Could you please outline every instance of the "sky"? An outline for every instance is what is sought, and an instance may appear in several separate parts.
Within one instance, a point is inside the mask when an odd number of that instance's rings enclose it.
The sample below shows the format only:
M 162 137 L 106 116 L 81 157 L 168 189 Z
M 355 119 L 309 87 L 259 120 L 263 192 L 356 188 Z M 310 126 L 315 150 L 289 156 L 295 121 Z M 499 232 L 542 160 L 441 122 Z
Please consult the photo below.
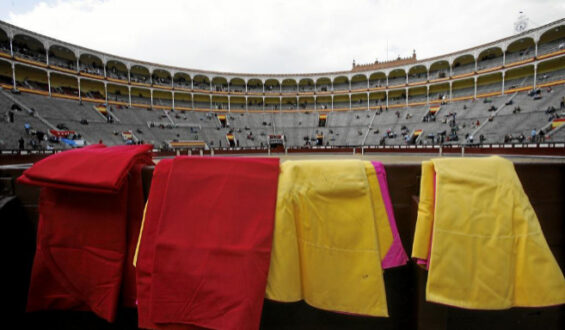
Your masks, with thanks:
M 514 24 L 522 11 L 528 19 L 528 28 L 534 28 L 565 17 L 565 0 L 395 0 L 173 0 L 0 0 L 0 19 L 23 28 L 78 45 L 125 57 L 162 64 L 210 71 L 249 73 L 308 73 L 350 70 L 354 59 L 359 64 L 411 56 L 414 49 L 419 60 L 453 52 L 514 35 Z

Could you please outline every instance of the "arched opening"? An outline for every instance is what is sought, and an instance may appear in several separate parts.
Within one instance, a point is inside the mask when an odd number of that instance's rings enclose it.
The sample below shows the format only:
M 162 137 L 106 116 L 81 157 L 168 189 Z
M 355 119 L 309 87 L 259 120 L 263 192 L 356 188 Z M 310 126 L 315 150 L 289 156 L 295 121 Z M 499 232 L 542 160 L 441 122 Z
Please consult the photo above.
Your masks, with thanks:
M 19 88 L 23 88 L 33 90 L 43 91 L 48 92 L 48 80 L 46 71 L 22 65 L 16 64 L 15 66 L 15 70 L 16 86 Z
M 351 109 L 354 110 L 367 110 L 368 108 L 368 97 L 367 93 L 359 93 L 357 94 L 352 94 L 351 99 Z
M 565 79 L 565 57 L 560 57 L 555 59 L 545 61 L 538 64 L 537 73 L 537 84 L 541 84 L 563 79 Z
M 284 93 L 296 93 L 297 91 L 297 84 L 296 80 L 292 79 L 284 79 L 281 86 L 283 94 Z
M 52 45 L 49 49 L 49 65 L 56 68 L 61 68 L 72 71 L 77 71 L 77 64 L 76 57 L 73 51 L 65 47 L 58 45 Z
M 263 99 L 259 97 L 249 97 L 248 96 L 247 101 L 248 110 L 263 110 Z
M 214 110 L 228 110 L 228 104 L 229 104 L 227 96 L 221 96 L 215 95 L 213 96 L 212 97 L 212 106 Z M 227 86 L 227 82 L 226 80 L 226 84 Z
M 284 110 L 293 110 L 297 108 L 297 98 L 287 97 L 283 97 L 282 100 L 282 104 L 281 109 Z M 283 84 L 284 86 L 284 82 L 283 80 Z
M 406 104 L 407 98 L 406 92 L 404 89 L 401 89 L 397 90 L 389 91 L 388 95 L 389 101 L 389 106 L 391 105 L 395 105 Z
M 149 89 L 133 87 L 131 89 L 131 102 L 133 107 L 146 107 L 151 104 L 151 93 Z
M 299 81 L 299 92 L 312 92 L 315 90 L 314 86 L 314 82 L 312 79 L 308 78 L 304 78 Z
M 154 69 L 151 77 L 152 79 L 152 84 L 155 86 L 159 86 L 163 87 L 172 88 L 172 77 L 170 73 L 168 71 L 160 69 Z
M 299 97 L 299 109 L 302 110 L 313 110 L 315 107 L 315 101 L 313 97 Z
M 245 98 L 243 97 L 230 97 L 230 107 L 231 111 L 235 111 L 239 110 L 240 111 L 245 110 Z
M 350 99 L 348 95 L 336 95 L 335 97 L 334 95 L 333 109 L 338 111 L 343 110 L 349 110 L 350 108 Z
M 560 50 L 565 49 L 565 25 L 561 25 L 550 29 L 544 32 L 540 37 L 538 44 L 538 56 L 543 55 L 549 54 Z
M 233 94 L 241 93 L 239 94 L 245 93 L 245 82 L 243 79 L 239 78 L 232 78 L 229 83 L 229 87 L 230 93 L 235 93 Z
M 321 96 L 316 98 L 316 108 L 319 110 L 327 110 L 331 109 L 331 107 L 332 101 L 330 96 Z
M 473 55 L 468 54 L 457 57 L 453 62 L 452 67 L 452 72 L 453 78 L 457 78 L 459 76 L 472 73 L 475 71 L 475 59 Z
M 505 87 L 505 91 L 528 86 L 533 86 L 534 68 L 533 64 L 528 66 L 522 67 L 506 71 L 504 78 L 505 82 L 504 87 Z
M 502 73 L 500 72 L 487 75 L 478 77 L 477 82 L 477 97 L 482 96 L 486 94 L 498 93 L 502 91 Z
M 454 81 L 452 85 L 452 99 L 470 97 L 474 97 L 474 80 L 475 79 L 471 78 L 470 79 L 466 79 L 462 80 Z
M 379 113 L 382 109 L 383 111 L 386 106 L 386 92 L 374 92 L 369 94 L 369 99 L 370 109 L 375 109 L 379 111 Z
M 13 76 L 12 67 L 10 63 L 6 61 L 0 60 L 0 84 L 4 85 L 4 87 L 8 88 L 12 88 L 13 84 Z
M 505 55 L 505 65 L 507 65 L 516 62 L 522 61 L 526 59 L 533 58 L 535 54 L 535 44 L 533 38 L 522 38 L 513 42 L 507 47 Z
M 130 79 L 132 84 L 145 85 L 149 86 L 151 82 L 150 79 L 150 75 L 149 70 L 145 67 L 138 65 L 133 65 L 130 70 Z
M 90 54 L 82 54 L 79 59 L 79 63 L 80 71 L 88 74 L 95 75 L 103 77 L 104 75 L 104 66 L 102 60 L 98 57 L 94 55 Z
M 270 93 L 280 93 L 280 84 L 278 80 L 274 79 L 269 79 L 265 81 L 265 92 Z
M 439 84 L 431 85 L 429 88 L 429 99 L 430 103 L 440 102 L 442 103 L 446 102 L 449 98 L 449 83 L 441 83 L 443 84 Z
M 107 85 L 108 101 L 109 103 L 113 101 L 113 102 L 125 104 L 129 104 L 129 91 L 127 87 L 122 85 L 108 84 Z
M 427 70 L 425 66 L 423 65 L 417 65 L 415 66 L 410 68 L 408 72 L 408 83 L 410 84 L 412 83 L 423 82 L 427 81 Z
M 321 77 L 323 78 L 319 78 L 316 82 L 316 90 L 318 93 L 322 93 L 329 92 L 331 89 L 331 80 L 327 77 Z
M 201 75 L 197 75 L 193 78 L 194 90 L 204 91 L 205 92 L 209 92 L 210 90 L 210 81 L 208 77 Z
M 386 85 L 386 74 L 383 72 L 377 72 L 372 74 L 371 74 L 369 78 L 369 82 L 370 88 L 384 88 Z
M 336 77 L 333 82 L 333 90 L 336 91 L 348 91 L 350 87 L 349 84 L 349 79 L 345 76 L 338 76 L 340 77 Z
M 8 55 L 11 56 L 10 44 L 10 40 L 6 32 L 2 29 L 0 29 L 0 52 Z
M 275 111 L 279 110 L 280 104 L 280 99 L 278 98 L 272 97 L 269 97 L 265 98 L 265 108 L 266 110 Z
M 430 67 L 429 74 L 429 80 L 431 81 L 435 80 L 448 78 L 450 73 L 450 66 L 448 61 L 438 61 L 433 63 Z
M 351 80 L 351 90 L 354 91 L 366 91 L 368 88 L 368 81 L 367 76 L 360 74 L 353 76 Z
M 226 78 L 222 77 L 214 77 L 212 80 L 212 90 L 218 92 L 227 92 L 228 90 L 228 82 Z
M 263 91 L 263 84 L 261 80 L 257 79 L 249 79 L 247 83 L 247 89 L 248 93 L 255 93 L 255 94 L 264 92 Z
M 192 107 L 192 99 L 191 94 L 185 93 L 176 92 L 175 94 L 174 92 L 174 97 L 175 109 L 182 110 L 190 110 Z
M 190 75 L 187 74 L 182 72 L 179 72 L 174 74 L 173 80 L 174 88 L 185 89 L 190 89 L 192 88 L 191 83 L 191 79 Z
M 101 82 L 88 79 L 80 79 L 80 93 L 83 100 L 84 101 L 101 102 L 105 102 L 105 93 L 104 84 Z
M 409 104 L 422 103 L 422 104 L 426 103 L 427 99 L 427 89 L 426 85 L 421 87 L 409 88 L 408 91 L 408 102 Z
M 72 76 L 60 74 L 53 72 L 50 74 L 51 84 L 51 89 L 52 95 L 57 94 L 63 96 L 67 96 L 74 97 L 78 98 L 79 94 L 78 89 L 78 82 L 77 78 Z
M 46 52 L 43 43 L 33 37 L 21 34 L 19 34 L 13 37 L 12 44 L 15 58 L 17 57 L 45 64 L 46 62 Z
M 170 109 L 172 106 L 172 93 L 170 92 L 157 90 L 153 90 L 153 106 L 158 109 Z
M 496 69 L 502 66 L 503 58 L 503 53 L 501 48 L 497 47 L 493 47 L 483 51 L 478 55 L 477 62 L 477 71 L 478 73 Z
M 195 94 L 194 96 L 193 94 L 194 105 L 194 109 L 199 110 L 204 110 L 208 111 L 212 108 L 210 108 L 211 104 L 211 100 L 209 95 Z M 199 76 L 195 76 L 195 83 L 196 81 L 196 77 L 198 77 Z
M 122 82 L 127 83 L 128 81 L 128 71 L 127 66 L 123 63 L 119 61 L 113 60 L 109 60 L 106 65 L 106 73 L 108 78 L 110 78 L 118 80 Z
M 405 70 L 401 69 L 395 69 L 389 73 L 388 82 L 389 89 L 390 88 L 392 88 L 400 86 L 404 86 L 406 83 L 406 74 Z M 390 94 L 389 97 L 390 99 Z

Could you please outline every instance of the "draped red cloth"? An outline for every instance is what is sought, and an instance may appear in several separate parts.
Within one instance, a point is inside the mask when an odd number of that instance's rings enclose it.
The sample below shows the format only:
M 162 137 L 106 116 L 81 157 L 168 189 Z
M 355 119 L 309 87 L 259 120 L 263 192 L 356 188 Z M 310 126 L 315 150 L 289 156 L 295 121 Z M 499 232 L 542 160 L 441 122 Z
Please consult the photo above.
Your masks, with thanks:
M 103 145 L 94 145 L 89 147 L 58 153 L 40 161 L 23 173 L 17 182 L 41 186 L 36 252 L 32 272 L 27 307 L 28 311 L 59 309 L 66 310 L 89 310 L 110 322 L 114 320 L 119 302 L 128 307 L 135 307 L 135 273 L 132 262 L 142 217 L 144 199 L 141 187 L 141 171 L 143 166 L 152 164 L 150 145 L 107 147 Z
M 163 160 L 156 167 L 150 193 L 139 247 L 137 263 L 137 278 L 139 326 L 143 328 L 172 329 L 189 329 L 201 327 L 215 329 L 257 329 L 259 325 L 269 266 L 275 213 L 279 166 L 279 159 L 256 158 L 178 157 L 173 160 Z

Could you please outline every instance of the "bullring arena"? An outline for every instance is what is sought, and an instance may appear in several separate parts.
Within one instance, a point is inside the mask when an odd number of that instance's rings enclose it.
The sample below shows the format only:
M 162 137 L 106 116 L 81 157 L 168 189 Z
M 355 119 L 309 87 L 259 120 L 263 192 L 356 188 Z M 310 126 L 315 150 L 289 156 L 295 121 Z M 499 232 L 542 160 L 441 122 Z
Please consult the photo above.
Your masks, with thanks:
M 101 145 L 134 147 L 149 144 L 154 165 L 146 164 L 141 171 L 141 183 L 137 188 L 146 202 L 155 186 L 154 173 L 163 160 L 200 158 L 215 159 L 280 159 L 280 163 L 309 160 L 331 162 L 342 159 L 384 163 L 392 207 L 402 245 L 410 257 L 414 240 L 421 196 L 422 162 L 437 159 L 477 160 L 496 155 L 511 161 L 525 193 L 537 215 L 543 234 L 562 273 L 565 267 L 565 61 L 565 18 L 506 38 L 429 59 L 417 59 L 416 55 L 389 61 L 353 65 L 350 71 L 288 74 L 253 74 L 207 71 L 150 63 L 108 54 L 62 41 L 0 21 L 0 111 L 4 116 L 0 123 L 0 213 L 8 234 L 4 249 L 9 268 L 8 319 L 24 329 L 134 329 L 139 326 L 136 306 L 118 306 L 117 315 L 109 323 L 79 301 L 59 306 L 56 300 L 38 311 L 25 312 L 32 275 L 41 212 L 39 187 L 15 180 L 40 161 Z M 502 308 L 462 308 L 426 300 L 427 271 L 410 260 L 402 267 L 387 269 L 383 272 L 388 318 L 314 306 L 303 300 L 287 303 L 265 298 L 260 314 L 260 329 L 480 329 L 564 329 L 565 311 L 563 304 L 525 307 L 517 304 Z M 217 201 L 218 207 L 239 201 L 237 194 Z M 186 321 L 185 327 L 207 327 Z M 553 289 L 565 293 L 565 286 Z

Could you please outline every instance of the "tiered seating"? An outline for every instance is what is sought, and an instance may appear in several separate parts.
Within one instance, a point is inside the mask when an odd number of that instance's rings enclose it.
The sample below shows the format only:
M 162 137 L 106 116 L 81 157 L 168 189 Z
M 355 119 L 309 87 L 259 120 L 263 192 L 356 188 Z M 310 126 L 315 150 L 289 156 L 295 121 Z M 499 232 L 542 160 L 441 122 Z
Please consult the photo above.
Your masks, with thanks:
M 109 144 L 124 144 L 121 132 L 130 130 L 136 138 L 159 147 L 168 146 L 170 141 L 202 141 L 214 148 L 227 146 L 226 134 L 233 134 L 240 147 L 256 147 L 268 145 L 268 134 L 285 134 L 287 147 L 298 147 L 317 144 L 317 135 L 323 135 L 323 143 L 335 146 L 379 145 L 385 135 L 385 144 L 406 144 L 406 139 L 401 132 L 409 136 L 416 130 L 422 130 L 418 143 L 431 144 L 430 134 L 437 138 L 439 132 L 446 132 L 445 139 L 451 132 L 450 122 L 455 114 L 459 141 L 444 141 L 448 143 L 465 143 L 465 137 L 472 134 L 485 136 L 485 142 L 500 143 L 507 134 L 529 136 L 529 131 L 550 125 L 550 115 L 545 113 L 548 107 L 553 106 L 558 109 L 560 100 L 565 94 L 565 86 L 554 86 L 550 93 L 546 87 L 541 90 L 541 99 L 535 100 L 525 92 L 475 100 L 462 101 L 441 105 L 441 111 L 436 114 L 435 121 L 422 121 L 430 109 L 429 105 L 383 110 L 327 111 L 326 127 L 318 127 L 319 112 L 292 111 L 288 112 L 241 112 L 225 113 L 227 126 L 222 128 L 215 112 L 189 111 L 171 111 L 167 113 L 163 110 L 119 107 L 114 105 L 107 108 L 116 120 L 110 122 L 92 107 L 96 104 L 86 102 L 82 105 L 75 101 L 30 94 L 12 95 L 20 102 L 33 109 L 53 126 L 60 124 L 80 134 L 89 143 L 95 143 L 100 140 Z M 16 113 L 16 124 L 3 123 L 0 135 L 5 148 L 16 148 L 19 136 L 24 133 L 23 122 L 29 122 L 31 126 L 47 132 L 49 128 L 44 123 L 22 111 Z M 14 101 L 4 97 L 0 106 L 7 111 Z M 562 137 L 562 133 L 553 135 L 553 142 Z M 514 103 L 505 105 L 510 99 Z M 474 142 L 478 141 L 478 136 L 474 136 Z M 514 107 L 521 107 L 518 112 Z

